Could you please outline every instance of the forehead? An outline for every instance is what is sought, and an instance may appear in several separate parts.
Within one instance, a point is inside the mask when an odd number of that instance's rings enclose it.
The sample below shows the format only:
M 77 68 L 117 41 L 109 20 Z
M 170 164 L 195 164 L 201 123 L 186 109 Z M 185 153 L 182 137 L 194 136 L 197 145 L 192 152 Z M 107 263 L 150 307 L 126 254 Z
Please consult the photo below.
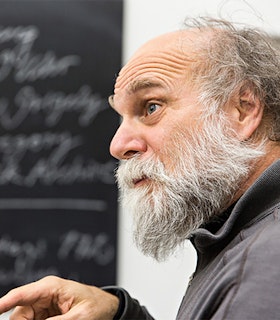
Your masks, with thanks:
M 195 61 L 195 56 L 192 52 L 192 48 L 190 39 L 182 36 L 181 32 L 177 32 L 159 37 L 150 41 L 140 48 L 120 72 L 115 85 L 115 95 L 121 90 L 125 90 L 127 92 L 133 92 L 133 90 L 141 88 L 149 88 L 159 86 L 171 87 L 177 79 L 187 78 L 190 72 L 190 64 Z

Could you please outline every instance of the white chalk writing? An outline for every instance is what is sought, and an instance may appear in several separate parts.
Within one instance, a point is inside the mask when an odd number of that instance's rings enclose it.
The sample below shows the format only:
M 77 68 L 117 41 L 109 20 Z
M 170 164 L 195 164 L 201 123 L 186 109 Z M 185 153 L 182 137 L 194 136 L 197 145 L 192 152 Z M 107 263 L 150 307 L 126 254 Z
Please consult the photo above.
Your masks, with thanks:
M 37 114 L 40 112 L 44 114 L 44 125 L 47 127 L 55 127 L 61 119 L 64 113 L 70 112 L 74 112 L 78 114 L 78 123 L 81 127 L 85 127 L 89 126 L 100 112 L 108 108 L 106 101 L 97 94 L 93 94 L 89 86 L 84 85 L 79 89 L 77 93 L 66 94 L 62 92 L 49 92 L 44 95 L 39 95 L 33 87 L 27 86 L 23 87 L 18 93 L 15 98 L 14 105 L 17 110 L 12 113 L 8 99 L 4 98 L 0 98 L 0 122 L 2 127 L 8 130 L 16 129 L 30 116 Z
M 110 237 L 103 233 L 92 235 L 74 230 L 70 230 L 59 239 L 57 253 L 54 252 L 53 265 L 48 265 L 47 260 L 44 264 L 44 268 L 39 267 L 41 261 L 46 259 L 49 247 L 49 241 L 45 238 L 38 239 L 34 241 L 25 241 L 21 242 L 12 238 L 7 235 L 3 235 L 0 239 L 0 255 L 10 262 L 10 268 L 6 269 L 0 266 L 0 285 L 20 284 L 33 281 L 49 274 L 60 275 L 59 268 L 59 263 L 65 263 L 70 259 L 78 262 L 79 264 L 83 261 L 90 261 L 94 262 L 98 265 L 103 266 L 110 264 L 113 260 L 115 255 L 114 245 L 110 243 Z M 75 276 L 78 281 L 78 274 L 72 271 L 72 275 L 68 275 L 71 277 Z M 55 264 L 56 256 L 58 260 Z
M 36 153 L 46 150 L 54 149 L 55 151 L 51 158 L 53 162 L 58 162 L 59 158 L 61 162 L 65 157 L 65 156 L 69 151 L 74 149 L 81 145 L 83 141 L 82 137 L 79 135 L 74 136 L 70 133 L 66 131 L 62 132 L 50 132 L 46 131 L 48 132 L 38 133 L 34 132 L 30 135 L 22 134 L 18 134 L 14 135 L 6 134 L 0 136 L 0 153 L 3 153 L 5 158 L 9 156 L 14 159 L 16 158 L 17 162 L 21 160 L 26 154 L 29 151 Z
M 37 27 L 33 26 L 18 26 L 14 27 L 0 27 L 0 43 L 2 43 L 12 41 L 18 44 L 19 43 L 23 43 L 21 44 L 32 42 L 38 37 L 39 31 Z
M 73 255 L 77 261 L 94 259 L 98 264 L 103 265 L 107 265 L 113 259 L 114 255 L 114 247 L 109 242 L 109 237 L 106 233 L 101 233 L 95 236 L 89 234 L 85 234 L 74 230 L 70 230 L 69 232 L 62 237 L 62 243 L 60 248 L 58 252 L 58 256 L 60 260 L 65 259 L 71 255 Z
M 70 55 L 58 58 L 54 52 L 50 50 L 42 54 L 36 54 L 32 52 L 33 45 L 39 34 L 38 28 L 34 26 L 22 27 L 19 26 L 14 28 L 10 27 L 0 29 L 0 43 L 9 42 L 14 42 L 15 46 L 3 49 L 0 53 L 0 81 L 6 79 L 11 72 L 14 71 L 14 80 L 19 83 L 26 81 L 34 81 L 38 79 L 45 79 L 51 77 L 51 78 L 64 75 L 66 74 L 71 66 L 76 66 L 80 64 L 80 57 L 76 55 Z
M 46 93 L 39 92 L 31 85 L 20 86 L 13 98 L 5 96 L 5 92 L 0 98 L 0 126 L 12 134 L 5 134 L 0 137 L 0 185 L 13 184 L 26 187 L 32 187 L 36 184 L 49 185 L 55 184 L 62 185 L 71 185 L 75 183 L 89 183 L 99 181 L 108 184 L 114 184 L 114 178 L 113 171 L 116 164 L 111 160 L 104 163 L 100 163 L 92 158 L 87 158 L 81 150 L 86 142 L 81 129 L 78 134 L 71 134 L 71 128 L 63 122 L 63 117 L 71 114 L 71 121 L 77 124 L 75 129 L 89 127 L 101 111 L 108 109 L 108 103 L 98 93 L 93 93 L 90 86 L 83 84 L 78 88 L 76 92 L 66 93 L 62 91 L 48 89 Z M 71 67 L 77 67 L 81 62 L 81 58 L 76 55 L 70 55 L 58 58 L 51 50 L 39 54 L 35 52 L 34 44 L 40 34 L 38 27 L 30 25 L 31 26 L 0 27 L 0 43 L 5 45 L 0 53 L 0 81 L 5 80 L 10 74 L 16 83 L 46 79 L 66 75 Z M 21 130 L 21 125 L 26 126 L 27 121 L 34 121 L 35 116 L 37 125 L 44 131 L 27 134 L 15 134 L 14 132 Z M 67 128 L 62 132 L 58 132 L 61 124 Z M 28 164 L 26 159 L 32 159 Z
M 32 269 L 37 260 L 43 259 L 46 254 L 47 248 L 47 243 L 45 239 L 39 239 L 34 242 L 28 241 L 21 242 L 13 239 L 7 235 L 3 235 L 0 239 L 0 251 L 1 257 L 4 257 L 14 266 L 8 270 L 0 268 L 0 285 L 8 285 L 12 283 L 17 283 L 21 284 L 25 282 L 34 281 L 35 277 L 42 275 L 42 276 L 47 272 L 53 274 L 58 273 L 52 268 L 48 268 L 48 270 L 43 270 L 37 269 L 35 274 Z
M 81 155 L 74 155 L 72 160 L 66 158 L 71 154 L 71 152 L 82 145 L 83 139 L 79 134 L 74 136 L 67 132 L 57 133 L 47 132 L 42 133 L 34 133 L 30 135 L 19 134 L 14 136 L 7 134 L 0 137 L 0 154 L 2 154 L 2 161 L 0 164 L 0 185 L 4 185 L 10 183 L 22 186 L 31 187 L 38 183 L 45 185 L 59 184 L 62 185 L 71 185 L 75 183 L 89 183 L 99 181 L 108 184 L 114 184 L 114 177 L 115 161 L 111 160 L 101 164 L 93 159 L 83 159 Z M 37 157 L 31 168 L 27 171 L 23 172 L 22 167 L 22 163 L 30 152 L 37 153 Z M 43 155 L 38 157 L 39 153 Z

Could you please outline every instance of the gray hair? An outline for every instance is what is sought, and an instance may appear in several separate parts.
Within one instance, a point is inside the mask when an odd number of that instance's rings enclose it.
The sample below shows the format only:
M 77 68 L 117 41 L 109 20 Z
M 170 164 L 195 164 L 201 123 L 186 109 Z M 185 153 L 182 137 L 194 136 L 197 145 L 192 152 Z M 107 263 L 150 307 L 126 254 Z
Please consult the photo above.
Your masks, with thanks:
M 264 107 L 264 114 L 262 124 L 268 139 L 275 141 L 280 141 L 280 62 L 279 51 L 272 46 L 272 42 L 270 37 L 264 33 L 252 28 L 244 27 L 239 29 L 227 21 L 207 18 L 202 18 L 197 20 L 186 21 L 186 27 L 195 27 L 202 31 L 213 31 L 211 37 L 202 37 L 196 44 L 195 52 L 198 57 L 198 63 L 194 63 L 193 68 L 193 80 L 200 92 L 200 99 L 206 105 L 212 105 L 216 109 L 209 112 L 217 111 L 230 100 L 234 93 L 238 93 L 249 87 L 255 99 L 259 99 Z

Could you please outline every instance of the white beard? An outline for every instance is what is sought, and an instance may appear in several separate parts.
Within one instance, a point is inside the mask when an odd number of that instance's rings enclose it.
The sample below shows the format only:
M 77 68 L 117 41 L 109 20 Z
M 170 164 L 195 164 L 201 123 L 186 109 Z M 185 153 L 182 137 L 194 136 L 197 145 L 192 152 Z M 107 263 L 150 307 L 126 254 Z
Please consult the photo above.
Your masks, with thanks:
M 246 145 L 223 131 L 228 127 L 223 120 L 215 119 L 212 123 L 209 119 L 204 121 L 203 127 L 196 131 L 184 130 L 173 130 L 179 132 L 164 146 L 164 150 L 155 158 L 142 160 L 140 155 L 121 162 L 116 175 L 121 194 L 121 199 L 125 210 L 133 214 L 134 222 L 134 239 L 137 246 L 144 254 L 154 257 L 157 261 L 164 260 L 174 252 L 176 248 L 191 236 L 192 232 L 215 216 L 220 214 L 232 203 L 232 198 L 248 175 L 254 164 L 263 153 L 262 146 L 258 148 Z M 135 188 L 133 181 L 147 176 L 149 182 Z M 167 165 L 160 161 L 159 157 L 168 159 L 168 166 L 173 170 L 168 170 Z

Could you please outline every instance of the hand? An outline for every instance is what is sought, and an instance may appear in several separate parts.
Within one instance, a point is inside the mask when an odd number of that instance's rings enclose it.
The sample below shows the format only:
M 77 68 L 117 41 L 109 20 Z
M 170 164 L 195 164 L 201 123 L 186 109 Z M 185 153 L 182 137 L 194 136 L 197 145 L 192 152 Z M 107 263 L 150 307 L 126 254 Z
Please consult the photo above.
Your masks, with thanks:
M 60 278 L 53 276 L 48 276 L 36 282 L 22 286 L 12 290 L 6 295 L 0 299 L 0 314 L 6 312 L 15 307 L 16 307 L 9 320 L 112 320 L 117 311 L 119 302 L 118 298 L 96 287 L 86 285 L 73 281 Z

